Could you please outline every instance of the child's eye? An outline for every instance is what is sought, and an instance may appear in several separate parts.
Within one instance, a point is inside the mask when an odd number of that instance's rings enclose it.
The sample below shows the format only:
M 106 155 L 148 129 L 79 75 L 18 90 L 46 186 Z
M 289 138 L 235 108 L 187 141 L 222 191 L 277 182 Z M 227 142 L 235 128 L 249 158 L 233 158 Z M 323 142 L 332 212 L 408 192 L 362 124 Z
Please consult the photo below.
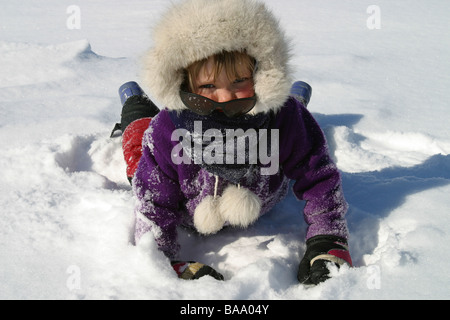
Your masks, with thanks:
M 214 88 L 214 85 L 212 84 L 203 84 L 205 85 L 200 85 L 199 88 L 204 89 L 210 89 Z
M 243 77 L 245 78 L 239 78 L 234 81 L 234 83 L 241 83 L 246 81 L 250 79 L 247 77 Z

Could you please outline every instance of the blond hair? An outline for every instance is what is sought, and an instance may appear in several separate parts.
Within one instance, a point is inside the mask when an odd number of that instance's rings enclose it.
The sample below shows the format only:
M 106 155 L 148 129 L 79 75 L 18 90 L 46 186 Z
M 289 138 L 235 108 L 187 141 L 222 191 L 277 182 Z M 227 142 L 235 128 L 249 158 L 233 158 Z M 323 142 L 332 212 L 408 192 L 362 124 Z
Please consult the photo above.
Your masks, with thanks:
M 214 82 L 224 68 L 226 73 L 228 80 L 232 81 L 243 76 L 243 70 L 248 70 L 252 76 L 255 69 L 255 60 L 244 51 L 231 51 L 233 52 L 224 51 L 212 56 L 214 66 L 211 74 L 207 76 L 213 76 Z M 188 91 L 195 92 L 196 89 L 194 84 L 199 75 L 200 71 L 209 59 L 209 57 L 195 62 L 185 69 L 185 79 L 184 86 Z

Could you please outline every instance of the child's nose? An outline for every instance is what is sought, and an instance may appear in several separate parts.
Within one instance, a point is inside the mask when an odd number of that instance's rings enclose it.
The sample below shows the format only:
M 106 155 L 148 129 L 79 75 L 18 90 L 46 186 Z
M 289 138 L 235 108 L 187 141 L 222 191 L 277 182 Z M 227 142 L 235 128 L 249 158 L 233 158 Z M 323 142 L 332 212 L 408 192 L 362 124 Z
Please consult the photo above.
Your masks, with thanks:
M 234 92 L 228 89 L 220 89 L 216 91 L 216 96 L 217 102 L 227 102 L 236 99 L 236 96 Z

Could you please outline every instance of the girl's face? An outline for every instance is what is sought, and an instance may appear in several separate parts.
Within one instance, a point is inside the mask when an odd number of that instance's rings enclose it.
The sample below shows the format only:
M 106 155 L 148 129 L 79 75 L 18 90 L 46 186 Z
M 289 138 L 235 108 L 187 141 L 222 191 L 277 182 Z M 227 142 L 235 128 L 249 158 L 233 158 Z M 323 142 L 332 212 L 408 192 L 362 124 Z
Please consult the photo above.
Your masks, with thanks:
M 201 95 L 217 102 L 227 102 L 232 100 L 253 97 L 255 93 L 254 90 L 254 83 L 251 71 L 242 66 L 242 70 L 238 70 L 239 77 L 229 79 L 226 72 L 224 67 L 214 80 L 214 58 L 209 58 L 206 63 L 202 66 L 198 75 L 193 81 L 194 93 Z

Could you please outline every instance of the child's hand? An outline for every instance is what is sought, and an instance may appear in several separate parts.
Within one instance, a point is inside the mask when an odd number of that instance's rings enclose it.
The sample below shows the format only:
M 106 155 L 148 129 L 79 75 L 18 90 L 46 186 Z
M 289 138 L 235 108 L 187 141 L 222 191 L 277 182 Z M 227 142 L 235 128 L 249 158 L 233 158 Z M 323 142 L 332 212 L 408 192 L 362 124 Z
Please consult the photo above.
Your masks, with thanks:
M 317 284 L 324 281 L 329 278 L 329 271 L 327 267 L 327 263 L 331 262 L 336 264 L 338 266 L 345 264 L 352 266 L 351 258 L 348 249 L 346 240 L 337 236 L 327 235 L 318 235 L 307 240 L 307 249 L 299 267 L 297 277 L 300 283 L 305 284 Z
M 224 280 L 223 276 L 212 268 L 204 264 L 192 261 L 172 261 L 171 264 L 174 269 L 178 275 L 179 278 L 187 280 L 191 280 L 198 279 L 201 277 L 208 275 L 218 280 Z

